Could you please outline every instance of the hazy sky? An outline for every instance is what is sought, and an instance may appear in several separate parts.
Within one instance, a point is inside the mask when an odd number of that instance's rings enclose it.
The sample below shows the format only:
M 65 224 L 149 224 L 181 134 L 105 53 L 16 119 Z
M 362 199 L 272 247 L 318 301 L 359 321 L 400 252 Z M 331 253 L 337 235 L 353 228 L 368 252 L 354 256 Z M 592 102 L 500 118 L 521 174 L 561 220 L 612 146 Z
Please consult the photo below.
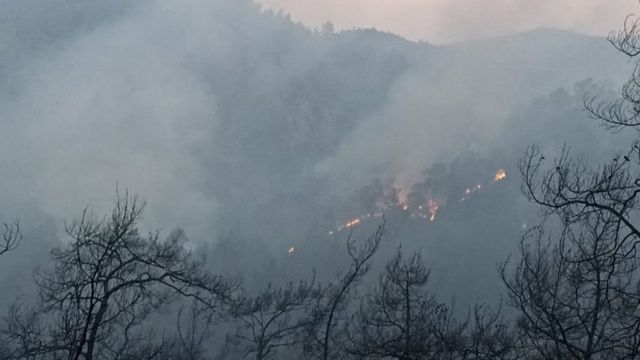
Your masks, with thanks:
M 591 34 L 603 35 L 620 26 L 628 13 L 640 11 L 640 6 L 637 0 L 257 0 L 267 7 L 283 10 L 290 13 L 294 19 L 316 28 L 330 19 L 338 29 L 357 27 L 374 27 L 395 33 L 413 40 L 424 40 L 434 43 L 443 43 L 481 37 L 500 35 L 542 27 L 553 27 Z

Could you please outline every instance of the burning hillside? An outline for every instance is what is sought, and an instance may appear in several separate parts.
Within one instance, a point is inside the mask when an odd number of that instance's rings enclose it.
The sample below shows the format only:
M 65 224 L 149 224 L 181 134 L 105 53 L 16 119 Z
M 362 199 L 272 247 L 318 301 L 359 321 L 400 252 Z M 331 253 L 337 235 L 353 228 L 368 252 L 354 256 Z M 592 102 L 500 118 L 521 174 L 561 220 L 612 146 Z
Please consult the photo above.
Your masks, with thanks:
M 402 201 L 398 200 L 394 203 L 384 202 L 382 198 L 374 202 L 380 205 L 373 211 L 350 219 L 329 232 L 330 235 L 337 231 L 341 231 L 351 229 L 359 225 L 368 219 L 382 217 L 385 212 L 396 211 L 400 211 L 409 214 L 411 218 L 425 219 L 431 222 L 436 222 L 439 212 L 446 204 L 448 199 L 433 189 L 429 189 L 426 196 L 422 196 L 418 194 L 417 185 L 410 192 L 405 189 L 392 189 L 390 198 L 394 199 L 400 197 L 399 194 L 404 194 Z M 470 199 L 475 196 L 487 187 L 499 182 L 504 181 L 507 177 L 507 171 L 501 168 L 494 173 L 493 181 L 488 181 L 486 186 L 480 183 L 467 187 L 459 197 L 459 202 L 463 202 Z
M 422 182 L 406 187 L 392 187 L 384 192 L 384 187 L 378 182 L 365 188 L 360 194 L 361 198 L 359 202 L 361 215 L 349 217 L 326 233 L 331 237 L 337 236 L 341 232 L 351 231 L 360 226 L 368 223 L 373 219 L 377 224 L 384 215 L 392 217 L 399 216 L 428 224 L 436 223 L 442 212 L 453 206 L 462 206 L 487 190 L 501 185 L 507 178 L 507 171 L 501 167 L 492 172 L 485 172 L 479 181 L 470 181 L 471 185 L 463 185 L 448 179 L 439 179 L 435 176 L 430 175 Z M 287 249 L 287 254 L 292 255 L 297 252 L 297 248 L 290 245 Z M 459 177 L 451 176 L 459 181 Z M 342 211 L 348 214 L 349 210 Z

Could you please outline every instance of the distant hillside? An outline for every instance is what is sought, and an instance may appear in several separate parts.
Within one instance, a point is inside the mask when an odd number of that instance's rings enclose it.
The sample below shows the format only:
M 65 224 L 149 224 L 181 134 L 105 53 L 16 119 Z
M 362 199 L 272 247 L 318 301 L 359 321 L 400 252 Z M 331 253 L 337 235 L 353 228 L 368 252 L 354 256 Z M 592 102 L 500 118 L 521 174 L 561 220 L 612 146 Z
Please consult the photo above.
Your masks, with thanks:
M 0 196 L 1 203 L 40 207 L 53 216 L 73 214 L 91 199 L 101 198 L 108 203 L 114 183 L 120 183 L 150 199 L 164 199 L 170 188 L 174 197 L 147 215 L 159 223 L 188 221 L 184 226 L 201 226 L 200 234 L 219 227 L 232 228 L 246 215 L 255 221 L 251 234 L 303 234 L 334 199 L 344 199 L 377 177 L 386 185 L 415 181 L 427 167 L 441 161 L 448 161 L 464 151 L 487 152 L 510 119 L 535 98 L 590 77 L 604 81 L 621 82 L 631 66 L 602 39 L 549 29 L 443 46 L 411 42 L 394 35 L 373 30 L 357 30 L 334 33 L 315 32 L 291 21 L 288 16 L 264 12 L 249 0 L 221 0 L 172 5 L 167 2 L 88 2 L 55 0 L 44 9 L 32 2 L 3 0 L 0 48 L 9 55 L 0 59 L 0 149 L 3 154 L 21 154 L 20 158 L 4 155 L 0 160 L 6 175 L 0 185 L 10 190 Z M 275 207 L 273 214 L 286 215 L 280 224 L 263 215 Z M 297 229 L 281 229 L 294 217 Z M 168 209 L 176 206 L 182 214 L 177 220 Z M 200 206 L 193 206 L 187 199 L 198 199 Z M 290 200 L 286 210 L 277 207 Z
M 503 88 L 505 92 L 525 97 L 522 101 L 527 101 L 527 96 L 544 94 L 558 87 L 571 87 L 573 83 L 588 77 L 598 80 L 619 83 L 625 80 L 632 68 L 625 57 L 618 53 L 605 38 L 588 36 L 561 30 L 544 28 L 507 36 L 451 45 L 446 48 L 450 51 L 448 60 L 463 76 L 485 81 L 497 88 Z M 473 59 L 474 66 L 467 67 L 467 59 Z
M 355 30 L 336 33 L 312 31 L 284 15 L 263 11 L 251 0 L 171 1 L 107 1 L 49 0 L 46 5 L 33 0 L 0 0 L 0 172 L 0 219 L 24 218 L 27 233 L 44 233 L 52 242 L 61 232 L 50 225 L 75 217 L 89 204 L 99 215 L 111 209 L 115 184 L 150 201 L 144 220 L 151 230 L 184 227 L 192 240 L 215 243 L 225 239 L 252 247 L 258 260 L 273 268 L 268 251 L 285 256 L 290 246 L 313 249 L 297 263 L 308 267 L 326 250 L 327 270 L 337 269 L 333 254 L 342 251 L 343 239 L 335 237 L 330 250 L 326 234 L 350 218 L 369 213 L 381 198 L 401 198 L 419 187 L 424 200 L 438 191 L 431 189 L 437 177 L 446 200 L 435 223 L 418 222 L 402 209 L 390 218 L 388 238 L 428 249 L 431 263 L 443 275 L 447 265 L 455 265 L 440 283 L 482 286 L 489 277 L 496 281 L 493 264 L 502 260 L 527 226 L 535 223 L 534 211 L 520 195 L 516 163 L 524 148 L 534 140 L 553 153 L 567 141 L 578 143 L 577 149 L 595 149 L 600 159 L 613 150 L 619 140 L 604 140 L 596 123 L 583 126 L 582 98 L 586 94 L 610 94 L 629 73 L 632 65 L 601 38 L 548 29 L 442 46 L 411 42 L 395 35 L 374 30 Z M 496 186 L 492 178 L 500 168 L 508 173 L 507 180 Z

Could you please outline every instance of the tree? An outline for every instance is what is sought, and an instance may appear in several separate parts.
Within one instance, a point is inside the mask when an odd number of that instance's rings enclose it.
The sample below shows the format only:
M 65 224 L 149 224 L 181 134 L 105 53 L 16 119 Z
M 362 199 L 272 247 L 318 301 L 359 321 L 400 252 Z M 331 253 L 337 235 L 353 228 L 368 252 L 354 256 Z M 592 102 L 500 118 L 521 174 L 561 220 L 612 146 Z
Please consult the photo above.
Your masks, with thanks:
M 544 241 L 544 229 L 537 228 L 529 232 L 523 239 L 521 249 L 521 259 L 513 274 L 507 276 L 506 265 L 502 269 L 502 275 L 509 292 L 510 301 L 520 314 L 519 325 L 534 352 L 544 359 L 623 359 L 634 358 L 640 355 L 640 314 L 636 311 L 640 298 L 636 274 L 640 264 L 635 256 L 609 256 L 621 242 L 617 219 L 609 213 L 595 212 L 585 216 L 579 223 L 564 223 L 558 241 Z M 625 251 L 631 250 L 625 245 Z
M 560 235 L 542 243 L 544 228 L 531 232 L 523 242 L 521 251 L 522 259 L 512 276 L 504 276 L 512 302 L 521 315 L 520 327 L 528 337 L 534 351 L 542 358 L 633 358 L 638 356 L 638 331 L 640 324 L 636 308 L 640 297 L 640 290 L 637 247 L 640 242 L 640 228 L 637 223 L 638 197 L 640 193 L 640 139 L 636 139 L 607 160 L 595 167 L 582 157 L 574 157 L 567 147 L 549 166 L 545 156 L 534 146 L 527 151 L 520 164 L 520 170 L 524 178 L 523 191 L 529 200 L 539 205 L 546 219 L 556 219 L 560 226 Z M 640 127 L 640 19 L 630 16 L 621 31 L 611 34 L 609 40 L 617 50 L 636 60 L 635 70 L 622 88 L 619 99 L 610 101 L 589 97 L 585 99 L 585 106 L 591 117 L 615 132 Z
M 447 306 L 438 302 L 426 289 L 430 273 L 425 267 L 419 253 L 415 253 L 406 260 L 398 248 L 397 254 L 386 264 L 385 271 L 381 274 L 376 291 L 368 296 L 352 320 L 353 324 L 347 331 L 350 344 L 346 350 L 353 355 L 366 358 L 387 358 L 403 360 L 441 358 L 442 342 L 449 340 L 439 338 L 453 336 L 456 331 L 449 332 L 447 328 L 449 313 Z
M 510 323 L 505 321 L 501 315 L 501 307 L 496 311 L 492 311 L 484 305 L 476 305 L 473 310 L 471 320 L 466 322 L 462 346 L 457 351 L 454 359 L 469 360 L 509 360 L 524 359 L 526 348 L 522 346 L 522 341 L 518 338 L 518 334 Z
M 240 326 L 235 336 L 245 344 L 244 353 L 255 356 L 255 360 L 262 360 L 271 358 L 277 354 L 277 350 L 281 348 L 293 348 L 300 340 L 301 333 L 308 322 L 304 312 L 309 306 L 312 301 L 320 295 L 319 290 L 314 286 L 314 281 L 308 282 L 302 281 L 296 285 L 290 283 L 283 287 L 275 287 L 271 284 L 257 296 L 247 298 L 239 304 L 235 312 L 240 321 Z
M 22 239 L 22 235 L 19 221 L 15 221 L 14 223 L 3 223 L 3 232 L 2 241 L 0 245 L 0 255 L 13 250 L 18 246 Z
M 365 298 L 346 332 L 348 340 L 346 351 L 356 358 L 372 358 L 405 360 L 424 359 L 512 359 L 518 358 L 515 337 L 510 334 L 511 327 L 500 318 L 500 311 L 492 312 L 485 306 L 478 305 L 473 308 L 473 318 L 462 321 L 456 320 L 450 308 L 439 300 L 427 289 L 430 272 L 426 269 L 419 253 L 415 253 L 406 259 L 399 248 L 396 254 L 386 265 L 384 271 L 380 276 L 376 289 Z
M 172 342 L 173 348 L 168 359 L 183 360 L 202 360 L 207 359 L 205 344 L 213 337 L 213 326 L 215 314 L 209 307 L 193 298 L 185 313 L 185 308 L 183 305 L 178 312 L 176 327 L 177 333 L 174 341 Z
M 321 33 L 326 35 L 327 34 L 334 34 L 335 32 L 335 28 L 334 24 L 330 21 L 328 21 L 323 24 L 321 29 Z
M 347 250 L 351 261 L 348 271 L 338 276 L 335 283 L 330 284 L 323 289 L 321 295 L 317 297 L 309 312 L 305 335 L 304 351 L 306 355 L 324 360 L 335 357 L 337 350 L 333 345 L 335 341 L 335 331 L 338 327 L 339 317 L 347 307 L 353 290 L 361 281 L 370 268 L 370 260 L 378 250 L 384 231 L 384 220 L 374 234 L 367 238 L 363 245 L 357 247 L 351 232 L 347 239 Z
M 562 219 L 579 221 L 583 216 L 596 212 L 607 212 L 619 222 L 622 242 L 619 247 L 636 242 L 640 239 L 640 230 L 632 215 L 638 209 L 637 197 L 640 192 L 640 143 L 637 139 L 625 149 L 613 155 L 611 159 L 597 166 L 592 166 L 583 158 L 577 158 L 572 156 L 569 148 L 565 148 L 553 162 L 552 166 L 547 166 L 546 158 L 535 145 L 530 147 L 520 163 L 520 171 L 524 179 L 523 191 L 529 200 L 541 206 L 545 215 L 556 215 Z M 634 73 L 623 87 L 619 99 L 614 101 L 602 101 L 592 97 L 585 98 L 585 106 L 591 117 L 601 122 L 606 127 L 615 131 L 619 131 L 640 126 L 640 58 L 637 58 Z M 640 54 L 640 19 L 629 16 L 622 31 L 609 35 L 609 40 L 618 50 L 634 59 Z M 610 255 L 622 255 L 617 248 L 616 253 Z
M 11 314 L 7 334 L 15 342 L 15 357 L 82 359 L 120 359 L 136 357 L 142 348 L 145 355 L 160 353 L 166 345 L 166 340 L 154 345 L 155 334 L 143 325 L 148 317 L 177 296 L 195 299 L 212 310 L 228 302 L 239 283 L 235 281 L 203 271 L 204 259 L 195 259 L 183 245 L 186 236 L 180 231 L 175 231 L 166 240 L 160 240 L 158 232 L 144 236 L 137 230 L 144 206 L 133 196 L 118 194 L 110 217 L 99 220 L 85 211 L 80 219 L 74 221 L 66 227 L 69 241 L 52 251 L 53 267 L 38 272 L 35 280 L 39 288 L 39 304 L 35 310 L 26 313 L 17 306 Z

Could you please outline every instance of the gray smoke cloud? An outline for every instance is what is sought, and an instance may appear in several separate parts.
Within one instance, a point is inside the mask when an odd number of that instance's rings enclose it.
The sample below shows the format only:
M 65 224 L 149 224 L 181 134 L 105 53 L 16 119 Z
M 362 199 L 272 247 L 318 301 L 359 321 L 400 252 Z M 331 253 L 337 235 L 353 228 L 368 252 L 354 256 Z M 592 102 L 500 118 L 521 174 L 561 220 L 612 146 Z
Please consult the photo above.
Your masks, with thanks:
M 422 180 L 424 170 L 435 163 L 452 159 L 464 151 L 487 152 L 500 143 L 499 130 L 516 109 L 536 97 L 596 73 L 616 81 L 626 75 L 624 59 L 618 59 L 602 38 L 590 38 L 551 30 L 446 47 L 412 43 L 394 36 L 368 31 L 318 34 L 282 18 L 260 13 L 259 6 L 248 1 L 202 0 L 179 3 L 162 0 L 139 2 L 58 2 L 42 8 L 38 2 L 7 1 L 0 45 L 9 55 L 1 61 L 0 134 L 3 218 L 24 217 L 35 208 L 56 219 L 75 217 L 87 205 L 100 215 L 110 208 L 116 185 L 149 200 L 145 221 L 149 229 L 182 226 L 195 238 L 212 241 L 222 232 L 239 227 L 252 236 L 289 243 L 304 236 L 310 226 L 319 226 L 318 213 L 331 212 L 335 199 L 345 200 L 378 177 L 388 184 L 407 187 Z
M 151 225 L 163 227 L 184 226 L 197 232 L 216 211 L 216 201 L 202 191 L 205 180 L 195 155 L 201 145 L 207 142 L 216 125 L 216 101 L 196 70 L 197 62 L 213 62 L 216 56 L 224 56 L 225 40 L 209 17 L 216 7 L 204 1 L 181 5 L 166 1 L 152 1 L 128 10 L 125 14 L 100 25 L 72 39 L 64 39 L 50 45 L 52 49 L 43 56 L 33 59 L 21 80 L 18 93 L 13 100 L 4 104 L 3 133 L 5 178 L 18 191 L 6 196 L 28 197 L 55 217 L 72 217 L 89 204 L 99 214 L 108 210 L 117 184 L 152 201 L 146 215 Z M 11 179 L 11 174 L 21 174 L 20 178 Z M 24 12 L 33 10 L 25 5 Z

